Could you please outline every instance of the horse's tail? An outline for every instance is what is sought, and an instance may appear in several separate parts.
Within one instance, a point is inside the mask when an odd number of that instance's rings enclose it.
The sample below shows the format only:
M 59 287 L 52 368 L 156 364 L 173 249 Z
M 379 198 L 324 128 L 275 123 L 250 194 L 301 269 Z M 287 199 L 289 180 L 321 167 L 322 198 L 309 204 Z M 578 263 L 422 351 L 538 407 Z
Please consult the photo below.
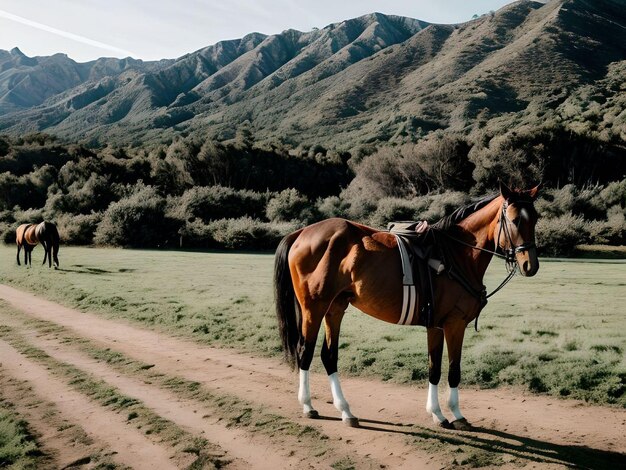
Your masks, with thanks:
M 277 248 L 275 255 L 274 280 L 275 296 L 275 301 L 279 330 L 286 361 L 293 366 L 295 365 L 296 352 L 298 343 L 300 337 L 298 313 L 295 306 L 296 298 L 288 262 L 288 255 L 292 245 L 299 235 L 301 231 L 297 231 L 283 238 Z

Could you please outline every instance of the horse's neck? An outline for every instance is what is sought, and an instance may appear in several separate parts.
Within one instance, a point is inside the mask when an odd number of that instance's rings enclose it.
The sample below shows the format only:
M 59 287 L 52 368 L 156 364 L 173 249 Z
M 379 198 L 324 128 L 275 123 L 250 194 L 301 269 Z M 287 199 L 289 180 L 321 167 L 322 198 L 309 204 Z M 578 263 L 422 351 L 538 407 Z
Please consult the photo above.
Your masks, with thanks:
M 498 220 L 499 212 L 502 206 L 503 199 L 499 196 L 483 208 L 468 217 L 459 223 L 459 227 L 467 239 L 468 243 L 480 249 L 474 249 L 468 246 L 462 248 L 462 254 L 461 259 L 465 260 L 464 265 L 464 269 L 475 276 L 477 281 L 481 283 L 488 266 L 493 256 L 491 253 L 482 250 L 495 251 L 495 230 Z

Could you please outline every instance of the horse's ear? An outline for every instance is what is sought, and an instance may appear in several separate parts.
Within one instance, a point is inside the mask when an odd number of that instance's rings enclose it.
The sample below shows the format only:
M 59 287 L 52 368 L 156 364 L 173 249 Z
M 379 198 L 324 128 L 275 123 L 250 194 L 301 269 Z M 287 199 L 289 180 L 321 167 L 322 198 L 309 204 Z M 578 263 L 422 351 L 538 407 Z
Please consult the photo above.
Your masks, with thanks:
M 537 199 L 539 191 L 543 187 L 543 183 L 541 183 L 536 186 L 528 191 L 529 196 L 530 196 L 533 201 Z
M 507 185 L 502 182 L 502 180 L 499 180 L 500 192 L 504 199 L 508 201 L 512 199 L 515 193 Z

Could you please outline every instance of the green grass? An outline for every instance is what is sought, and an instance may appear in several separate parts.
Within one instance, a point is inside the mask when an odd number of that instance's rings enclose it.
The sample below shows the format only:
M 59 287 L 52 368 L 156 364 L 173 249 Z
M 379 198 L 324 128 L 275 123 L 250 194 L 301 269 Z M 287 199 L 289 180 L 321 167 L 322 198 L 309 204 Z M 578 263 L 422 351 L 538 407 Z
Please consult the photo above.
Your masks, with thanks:
M 626 407 L 626 361 L 623 354 L 626 343 L 626 318 L 623 307 L 626 303 L 626 264 L 622 261 L 543 260 L 538 276 L 528 279 L 517 277 L 490 301 L 479 319 L 479 332 L 467 330 L 463 358 L 463 383 L 482 387 L 517 386 L 536 392 Z M 273 256 L 268 254 L 244 254 L 77 248 L 62 248 L 60 255 L 62 270 L 56 271 L 34 265 L 32 269 L 15 266 L 13 247 L 1 247 L 0 252 L 0 282 L 16 286 L 71 306 L 117 318 L 123 318 L 209 344 L 235 348 L 265 355 L 280 355 L 273 304 L 272 285 Z M 343 321 L 340 345 L 340 371 L 402 383 L 427 383 L 426 335 L 423 328 L 400 327 L 377 321 L 351 308 Z M 488 288 L 494 288 L 504 275 L 504 267 L 495 259 L 486 278 Z M 42 259 L 40 250 L 35 250 L 35 262 Z
M 0 401 L 0 468 L 27 469 L 34 469 L 38 468 L 38 463 L 41 453 L 34 438 L 29 431 L 27 423 L 20 419 L 15 415 L 6 402 Z

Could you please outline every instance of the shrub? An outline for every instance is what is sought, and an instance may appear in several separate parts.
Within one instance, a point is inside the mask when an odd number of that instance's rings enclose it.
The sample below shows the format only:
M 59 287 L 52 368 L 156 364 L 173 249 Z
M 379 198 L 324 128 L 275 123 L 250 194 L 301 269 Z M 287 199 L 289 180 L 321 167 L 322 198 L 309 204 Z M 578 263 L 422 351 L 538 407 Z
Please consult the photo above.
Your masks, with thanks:
M 568 256 L 572 255 L 576 246 L 587 241 L 588 237 L 587 225 L 581 216 L 574 216 L 571 213 L 554 218 L 545 218 L 539 219 L 536 228 L 536 239 L 538 247 L 544 255 L 553 256 Z
M 624 210 L 621 206 L 617 205 L 607 209 L 606 220 L 595 220 L 588 223 L 587 227 L 589 234 L 589 242 L 596 244 L 623 244 L 626 236 L 626 218 Z
M 182 248 L 196 247 L 197 248 L 209 248 L 218 246 L 217 242 L 213 238 L 211 226 L 199 220 L 195 220 L 193 221 L 186 221 L 179 231 L 180 238 L 179 241 L 179 246 Z
M 376 210 L 370 218 L 369 223 L 376 227 L 380 227 L 384 228 L 390 221 L 406 221 L 415 220 L 418 218 L 422 208 L 417 204 L 418 199 L 408 200 L 393 198 L 384 198 L 379 201 Z
M 0 240 L 6 244 L 14 244 L 16 241 L 16 231 L 17 225 L 13 223 L 10 223 L 3 221 L 0 224 Z
M 328 218 L 339 217 L 344 218 L 349 217 L 350 204 L 343 199 L 337 196 L 329 196 L 329 197 L 317 200 L 316 209 L 321 219 Z
M 117 197 L 114 186 L 112 185 L 108 176 L 102 176 L 92 173 L 86 181 L 79 180 L 71 184 L 65 192 L 58 192 L 50 194 L 46 202 L 45 207 L 47 212 L 55 215 L 60 213 L 83 214 L 104 211 Z
M 43 211 L 42 209 L 31 209 L 23 210 L 16 208 L 13 213 L 13 217 L 15 221 L 15 228 L 22 224 L 27 223 L 39 223 L 44 220 Z
M 102 219 L 95 233 L 94 240 L 95 244 L 139 247 L 155 247 L 170 244 L 174 245 L 177 238 L 177 225 L 165 215 L 166 200 L 152 187 L 140 185 L 135 193 L 117 202 L 111 204 L 105 212 Z
M 447 215 L 451 213 L 456 209 L 464 205 L 469 203 L 470 199 L 467 194 L 460 192 L 449 191 L 438 194 L 427 195 L 425 198 L 427 202 L 424 205 L 427 209 L 420 213 L 419 217 L 430 222 L 435 222 Z
M 196 217 L 205 222 L 226 218 L 237 218 L 245 216 L 260 218 L 265 215 L 265 208 L 269 195 L 247 190 L 238 190 L 221 186 L 212 186 L 210 187 L 195 187 L 186 191 L 180 198 L 175 201 L 176 206 L 172 212 L 179 220 L 193 221 Z
M 301 194 L 295 189 L 286 189 L 270 199 L 267 205 L 266 212 L 267 218 L 273 222 L 279 222 L 300 221 L 306 223 L 313 221 L 315 217 L 315 206 L 311 203 L 307 197 Z
M 612 182 L 607 185 L 600 193 L 600 197 L 605 203 L 607 207 L 615 205 L 621 205 L 622 208 L 626 207 L 626 179 L 616 182 Z
M 221 247 L 233 249 L 251 248 L 256 249 L 271 249 L 275 247 L 283 236 L 295 229 L 295 225 L 286 223 L 280 224 L 267 223 L 247 217 L 236 219 L 224 219 L 212 222 L 208 225 L 212 239 Z
M 93 213 L 91 214 L 81 214 L 75 215 L 67 214 L 63 214 L 57 217 L 56 221 L 61 241 L 65 244 L 76 245 L 92 244 L 95 232 L 99 224 L 103 217 L 102 213 Z

